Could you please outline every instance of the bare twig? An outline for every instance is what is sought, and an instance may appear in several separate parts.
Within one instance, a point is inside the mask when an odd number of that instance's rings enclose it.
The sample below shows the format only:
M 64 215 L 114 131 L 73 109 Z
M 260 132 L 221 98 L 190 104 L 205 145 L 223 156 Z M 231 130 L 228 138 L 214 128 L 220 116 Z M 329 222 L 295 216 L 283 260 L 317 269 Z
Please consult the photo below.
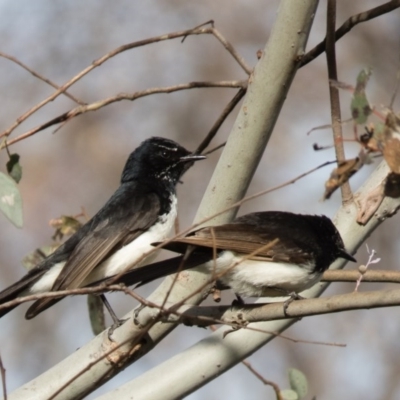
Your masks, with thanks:
M 3 392 L 3 396 L 4 400 L 7 400 L 7 396 L 6 379 L 6 370 L 3 364 L 3 362 L 0 354 L 0 370 Z
M 265 385 L 271 386 L 275 393 L 276 397 L 277 400 L 284 400 L 281 394 L 280 389 L 278 385 L 272 381 L 266 379 L 256 370 L 254 368 L 250 363 L 249 361 L 243 359 L 242 364 L 254 375 Z
M 246 88 L 241 88 L 234 97 L 228 104 L 209 132 L 206 137 L 198 147 L 194 153 L 201 154 L 205 148 L 207 148 L 211 141 L 214 137 L 225 120 L 239 102 L 242 99 L 246 92 Z
M 390 109 L 393 109 L 393 107 L 400 85 L 400 56 L 398 61 L 399 63 L 399 64 L 396 75 L 396 82 L 391 99 L 389 106 Z
M 245 71 L 248 75 L 251 70 L 230 44 L 214 27 L 203 28 L 198 28 L 175 32 L 154 37 L 126 44 L 119 47 L 113 50 L 96 60 L 90 65 L 76 75 L 62 86 L 54 93 L 19 117 L 17 119 L 12 125 L 0 134 L 0 138 L 9 136 L 11 132 L 15 129 L 24 121 L 34 113 L 45 105 L 52 101 L 71 86 L 81 79 L 90 72 L 101 65 L 105 62 L 119 54 L 128 50 L 163 41 L 192 35 L 211 34 L 217 38 L 230 53 Z
M 3 52 L 0 52 L 0 57 L 6 58 L 7 59 L 17 64 L 37 78 L 48 84 L 54 88 L 59 90 L 59 86 L 55 84 L 55 83 L 36 72 L 29 67 L 24 64 L 16 58 Z M 81 105 L 84 105 L 88 103 L 78 99 L 69 93 L 65 91 L 64 90 L 64 95 L 71 99 L 73 101 Z
M 226 142 L 224 142 L 211 149 L 201 154 L 205 155 L 208 155 L 218 150 L 226 145 Z
M 395 9 L 400 7 L 400 0 L 393 0 L 379 6 L 352 16 L 344 22 L 340 28 L 336 31 L 335 36 L 335 41 L 339 40 L 355 26 L 360 23 L 370 20 L 392 11 Z M 320 43 L 307 53 L 305 55 L 302 59 L 299 67 L 302 67 L 310 62 L 316 58 L 324 52 L 326 48 L 326 39 Z
M 222 35 L 217 29 L 213 28 L 213 34 L 221 43 L 225 48 L 235 59 L 245 72 L 249 75 L 251 74 L 253 69 L 246 62 L 237 52 L 234 48 Z
M 336 0 L 328 0 L 327 7 L 326 53 L 327 59 L 328 76 L 330 80 L 338 81 L 337 72 L 335 48 L 335 35 L 336 13 Z M 345 161 L 345 157 L 341 121 L 341 116 L 339 94 L 338 88 L 331 85 L 329 85 L 331 112 L 333 136 L 335 148 L 336 157 L 338 165 Z M 345 205 L 353 200 L 349 182 L 347 181 L 341 185 L 342 203 Z
M 258 379 L 265 385 L 270 385 L 275 392 L 277 400 L 284 400 L 282 396 L 281 395 L 279 386 L 275 383 L 264 378 L 258 371 L 253 368 L 249 361 L 245 360 L 242 360 L 242 364 Z M 212 326 L 210 326 L 211 331 L 216 331 L 216 327 Z
M 131 341 L 131 338 L 127 339 L 120 343 L 115 345 L 108 351 L 104 353 L 93 361 L 89 363 L 76 374 L 73 376 L 60 387 L 49 397 L 45 400 L 53 400 L 63 391 L 77 379 L 94 366 L 101 361 L 110 356 L 124 346 L 129 344 L 133 350 L 137 344 L 142 340 L 147 333 L 158 321 L 157 318 L 147 326 Z M 125 356 L 119 358 L 119 363 L 115 363 L 115 369 L 119 369 L 121 365 L 124 365 L 124 359 L 125 359 L 132 355 L 128 352 Z M 106 371 L 103 377 L 100 377 L 96 384 L 101 385 L 102 379 L 106 378 L 110 371 Z
M 38 132 L 56 124 L 62 123 L 86 112 L 95 111 L 112 103 L 124 100 L 134 101 L 139 98 L 158 93 L 170 93 L 178 91 L 196 88 L 212 88 L 216 87 L 239 88 L 243 88 L 247 86 L 247 81 L 220 81 L 218 82 L 192 82 L 165 87 L 152 88 L 130 94 L 128 93 L 123 93 L 82 106 L 78 106 L 67 112 L 18 136 L 18 137 L 7 142 L 7 146 L 18 142 L 31 136 Z
M 57 292 L 45 292 L 17 298 L 13 300 L 4 303 L 0 305 L 0 310 L 9 308 L 30 301 L 34 301 L 45 298 L 56 298 L 63 297 L 69 295 L 95 294 L 98 294 L 110 291 L 125 291 L 124 287 L 120 285 L 107 285 L 103 284 L 93 287 L 87 287 L 74 289 L 55 291 Z

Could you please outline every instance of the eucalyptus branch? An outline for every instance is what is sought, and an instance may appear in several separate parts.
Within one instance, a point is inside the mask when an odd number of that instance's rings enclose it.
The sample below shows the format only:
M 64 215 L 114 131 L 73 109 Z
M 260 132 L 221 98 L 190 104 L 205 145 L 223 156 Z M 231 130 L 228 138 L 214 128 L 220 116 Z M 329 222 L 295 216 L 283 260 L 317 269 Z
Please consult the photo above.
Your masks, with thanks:
M 230 305 L 206 306 L 183 306 L 176 311 L 179 316 L 171 314 L 167 321 L 170 322 L 178 322 L 188 325 L 194 325 L 203 327 L 215 324 L 217 320 L 221 323 L 239 327 L 253 328 L 247 324 L 258 322 L 273 321 L 286 319 L 290 318 L 294 319 L 327 314 L 364 309 L 369 309 L 398 306 L 400 305 L 400 289 L 388 290 L 366 292 L 353 292 L 334 296 L 297 300 L 290 303 L 285 314 L 283 302 L 246 304 L 236 308 Z

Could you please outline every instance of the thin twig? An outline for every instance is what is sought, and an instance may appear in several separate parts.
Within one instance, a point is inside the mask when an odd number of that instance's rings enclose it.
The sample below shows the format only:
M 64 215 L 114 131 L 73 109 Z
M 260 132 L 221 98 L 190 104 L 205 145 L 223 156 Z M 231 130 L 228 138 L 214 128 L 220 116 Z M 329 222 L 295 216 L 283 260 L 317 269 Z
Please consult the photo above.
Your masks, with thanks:
M 253 72 L 253 68 L 249 66 L 246 62 L 238 53 L 234 48 L 222 35 L 216 28 L 213 28 L 213 32 L 214 36 L 218 39 L 225 48 L 235 59 L 238 63 L 249 76 Z
M 156 318 L 155 320 L 150 322 L 148 326 L 145 327 L 133 341 L 129 338 L 125 340 L 118 344 L 114 345 L 111 349 L 100 356 L 93 361 L 88 364 L 66 382 L 59 388 L 49 397 L 45 400 L 53 400 L 63 391 L 77 379 L 94 366 L 101 361 L 110 356 L 118 350 L 125 345 L 129 343 L 131 348 L 134 349 L 135 347 L 147 333 L 158 321 Z M 128 352 L 125 356 L 120 358 L 118 363 L 114 363 L 114 367 L 116 370 L 120 366 L 124 365 L 123 359 L 130 357 L 132 353 Z M 105 378 L 109 375 L 110 371 L 106 370 L 103 376 L 97 379 L 96 384 L 100 385 L 102 379 Z
M 0 370 L 2 385 L 3 396 L 4 400 L 7 400 L 7 396 L 6 379 L 6 370 L 3 364 L 3 362 L 0 354 Z
M 204 155 L 205 155 L 205 156 L 213 153 L 214 152 L 218 150 L 226 145 L 226 142 L 221 143 L 223 144 L 218 145 L 215 147 L 201 154 Z
M 389 106 L 390 109 L 393 109 L 393 107 L 400 85 L 400 56 L 398 61 L 399 63 L 396 75 L 396 82 L 395 86 L 391 99 Z
M 105 62 L 119 54 L 128 50 L 163 41 L 193 35 L 210 34 L 216 37 L 230 53 L 239 63 L 242 68 L 248 73 L 249 68 L 244 61 L 233 48 L 227 40 L 223 38 L 219 31 L 212 27 L 207 28 L 198 28 L 175 32 L 154 37 L 126 44 L 115 49 L 102 56 L 72 78 L 63 85 L 55 92 L 22 115 L 8 128 L 0 134 L 0 138 L 9 136 L 12 131 L 16 129 L 19 125 L 34 113 L 45 105 L 52 101 L 71 86 L 81 79 L 90 72 L 101 65 Z
M 250 363 L 250 362 L 246 360 L 242 360 L 242 364 L 254 375 L 265 385 L 271 386 L 274 391 L 276 395 L 276 399 L 279 400 L 284 400 L 281 394 L 280 389 L 278 385 L 272 381 L 266 379 L 256 370 L 254 368 Z
M 4 303 L 0 305 L 0 310 L 9 308 L 26 302 L 39 300 L 46 298 L 58 298 L 70 295 L 97 294 L 112 291 L 125 291 L 124 287 L 120 285 L 110 285 L 102 284 L 97 286 L 91 287 L 76 288 L 76 289 L 61 290 L 53 292 L 46 292 L 20 297 L 10 301 Z
M 242 88 L 246 87 L 247 83 L 246 81 L 221 81 L 217 82 L 192 82 L 165 87 L 160 87 L 147 89 L 133 93 L 123 93 L 82 106 L 78 106 L 63 114 L 22 134 L 14 139 L 7 142 L 8 146 L 27 138 L 51 126 L 68 121 L 73 118 L 84 113 L 98 110 L 112 103 L 124 100 L 134 101 L 136 99 L 158 93 L 169 93 L 196 88 L 212 88 L 216 87 L 237 88 Z
M 277 400 L 284 400 L 282 396 L 281 395 L 279 386 L 275 383 L 264 378 L 258 371 L 253 368 L 249 361 L 245 360 L 242 360 L 241 363 L 258 379 L 265 385 L 271 386 L 274 391 L 275 391 L 276 397 Z M 212 331 L 216 331 L 218 329 L 217 328 L 213 326 L 209 326 Z
M 340 28 L 336 31 L 335 36 L 335 41 L 339 40 L 355 26 L 360 23 L 370 20 L 390 12 L 395 9 L 400 7 L 400 0 L 393 0 L 379 6 L 352 16 L 344 22 Z M 304 66 L 316 58 L 324 52 L 326 48 L 326 39 L 320 43 L 307 53 L 305 54 L 300 63 L 299 68 Z
M 207 148 L 214 137 L 225 120 L 242 98 L 245 94 L 247 89 L 242 87 L 236 94 L 233 99 L 229 102 L 205 138 L 195 151 L 196 154 L 201 154 L 205 148 Z
M 329 80 L 338 80 L 337 73 L 335 46 L 335 35 L 336 13 L 336 0 L 328 0 L 327 7 L 327 18 L 326 41 L 326 51 L 328 74 Z M 342 131 L 339 92 L 338 88 L 329 84 L 329 88 L 331 112 L 333 136 L 336 156 L 338 165 L 345 160 L 345 156 Z M 352 195 L 350 186 L 348 181 L 340 186 L 342 197 L 342 204 L 345 205 L 352 201 Z
M 15 63 L 30 73 L 37 78 L 51 86 L 56 89 L 60 89 L 58 85 L 55 84 L 55 83 L 36 72 L 26 65 L 24 64 L 16 58 L 3 52 L 0 52 L 0 57 L 6 58 L 7 59 Z M 84 105 L 88 103 L 78 99 L 71 94 L 65 91 L 62 93 L 73 101 L 81 105 Z

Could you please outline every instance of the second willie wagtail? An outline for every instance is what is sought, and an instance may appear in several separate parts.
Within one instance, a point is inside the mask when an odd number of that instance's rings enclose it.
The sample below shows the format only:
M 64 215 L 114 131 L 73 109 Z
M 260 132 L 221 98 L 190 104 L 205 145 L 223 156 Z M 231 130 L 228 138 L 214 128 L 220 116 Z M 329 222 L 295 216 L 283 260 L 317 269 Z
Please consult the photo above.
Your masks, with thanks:
M 308 289 L 319 281 L 324 271 L 339 257 L 351 261 L 356 261 L 345 249 L 342 238 L 331 220 L 325 216 L 305 215 L 276 211 L 250 213 L 242 216 L 227 224 L 202 228 L 166 244 L 164 248 L 183 254 L 191 247 L 187 257 L 181 256 L 147 265 L 126 273 L 116 282 L 132 285 L 138 283 L 143 284 L 158 278 L 177 272 L 178 270 L 192 268 L 204 263 L 207 268 L 218 280 L 218 287 L 230 287 L 236 295 L 246 297 L 264 297 L 285 296 Z M 212 258 L 216 252 L 216 259 Z
M 177 213 L 177 201 L 175 187 L 181 176 L 194 161 L 204 159 L 204 156 L 191 153 L 173 141 L 158 137 L 153 137 L 145 141 L 130 154 L 122 173 L 120 186 L 103 207 L 71 237 L 52 254 L 31 270 L 19 281 L 0 292 L 0 305 L 19 297 L 37 293 L 78 288 L 133 267 L 142 257 L 153 249 L 152 243 L 164 240 L 173 226 Z M 60 299 L 39 299 L 27 310 L 26 319 L 32 318 L 55 303 Z M 13 308 L 0 310 L 0 317 L 5 314 Z

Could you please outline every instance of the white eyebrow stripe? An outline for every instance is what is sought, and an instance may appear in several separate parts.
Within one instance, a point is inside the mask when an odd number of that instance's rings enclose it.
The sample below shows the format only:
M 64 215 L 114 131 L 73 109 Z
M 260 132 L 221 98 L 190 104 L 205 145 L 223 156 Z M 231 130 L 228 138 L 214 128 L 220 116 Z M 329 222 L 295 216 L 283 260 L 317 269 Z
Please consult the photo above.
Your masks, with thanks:
M 167 150 L 174 151 L 178 151 L 178 148 L 177 147 L 173 147 L 173 148 L 158 144 L 155 144 L 159 147 Z

